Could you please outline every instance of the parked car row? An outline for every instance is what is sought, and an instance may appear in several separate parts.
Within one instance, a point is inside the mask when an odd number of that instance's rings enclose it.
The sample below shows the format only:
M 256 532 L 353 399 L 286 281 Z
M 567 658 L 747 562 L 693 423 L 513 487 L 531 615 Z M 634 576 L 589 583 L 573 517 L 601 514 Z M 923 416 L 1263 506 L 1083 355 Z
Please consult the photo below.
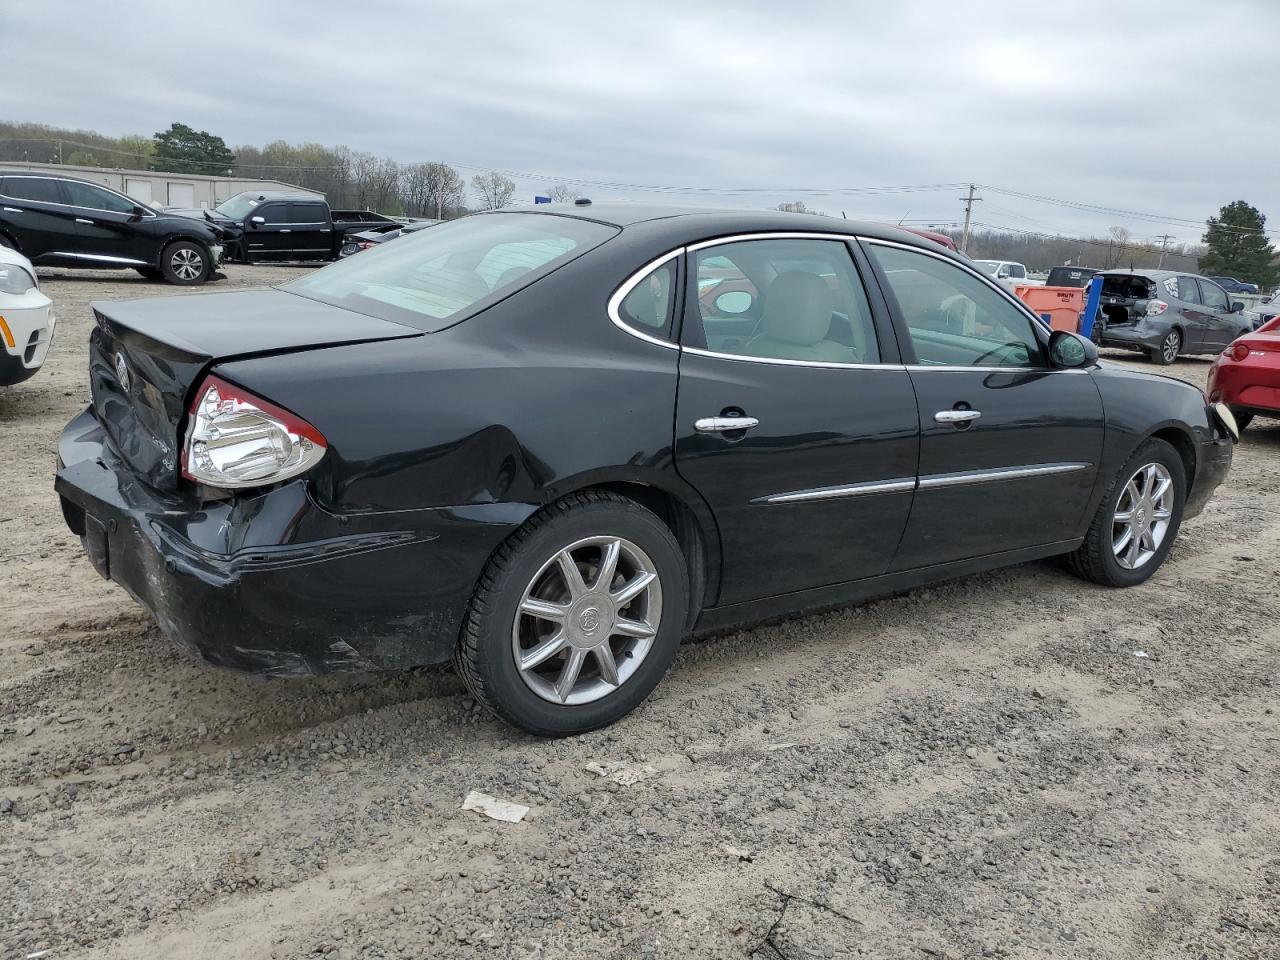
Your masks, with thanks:
M 1142 583 L 1164 563 L 1184 519 L 1198 514 L 1228 471 L 1237 434 L 1231 412 L 1186 383 L 1098 364 L 1095 345 L 1071 332 L 1050 330 L 992 276 L 931 240 L 888 226 L 790 214 L 580 204 L 575 209 L 484 213 L 423 230 L 272 289 L 96 304 L 89 348 L 91 403 L 61 434 L 56 485 L 65 517 L 97 571 L 128 589 L 176 643 L 216 664 L 275 675 L 404 668 L 452 659 L 474 696 L 500 717 L 541 736 L 577 734 L 618 720 L 657 686 L 685 635 L 848 602 L 1037 557 L 1062 556 L 1077 575 L 1115 587 Z
M 19 251 L 35 265 L 106 269 L 135 269 L 144 276 L 181 285 L 200 284 L 212 278 L 224 252 L 223 233 L 210 224 L 152 208 L 103 186 L 64 176 L 40 172 L 0 173 L 0 245 Z

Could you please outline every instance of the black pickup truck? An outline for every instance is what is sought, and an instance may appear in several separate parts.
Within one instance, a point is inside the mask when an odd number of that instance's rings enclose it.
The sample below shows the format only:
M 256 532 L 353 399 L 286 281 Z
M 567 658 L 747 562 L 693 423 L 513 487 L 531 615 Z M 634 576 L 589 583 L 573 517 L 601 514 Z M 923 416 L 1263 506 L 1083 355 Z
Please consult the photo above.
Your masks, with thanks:
M 337 259 L 347 234 L 372 229 L 394 229 L 400 224 L 391 218 L 367 211 L 331 210 L 327 202 L 313 194 L 251 191 L 232 196 L 212 210 L 172 210 L 166 211 L 204 219 L 220 229 L 226 237 L 226 259 L 244 263 L 278 261 L 327 261 Z

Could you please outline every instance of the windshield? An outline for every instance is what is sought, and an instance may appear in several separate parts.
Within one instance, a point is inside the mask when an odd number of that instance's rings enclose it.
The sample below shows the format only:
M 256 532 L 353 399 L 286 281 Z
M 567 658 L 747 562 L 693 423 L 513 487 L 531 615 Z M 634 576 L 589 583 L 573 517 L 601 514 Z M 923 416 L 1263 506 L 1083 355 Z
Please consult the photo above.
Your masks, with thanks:
M 241 220 L 260 202 L 251 193 L 242 193 L 228 199 L 214 208 L 217 212 L 233 220 Z
M 988 274 L 995 275 L 1002 262 L 989 260 L 977 260 L 973 263 Z
M 445 328 L 480 311 L 501 296 L 508 295 L 612 237 L 618 229 L 593 222 L 547 214 L 481 214 L 463 218 L 427 230 L 403 234 L 396 242 L 383 244 L 282 286 L 284 290 L 371 316 L 406 324 L 430 332 Z

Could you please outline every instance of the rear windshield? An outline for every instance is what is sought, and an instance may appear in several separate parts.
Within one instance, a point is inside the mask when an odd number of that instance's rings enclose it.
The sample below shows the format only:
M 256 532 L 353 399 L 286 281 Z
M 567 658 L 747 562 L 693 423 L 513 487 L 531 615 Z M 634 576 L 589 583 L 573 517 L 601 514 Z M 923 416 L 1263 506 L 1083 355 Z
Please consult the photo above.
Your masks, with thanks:
M 482 310 L 491 303 L 541 277 L 615 235 L 617 228 L 574 218 L 542 214 L 487 214 L 467 217 L 395 239 L 284 285 L 282 289 L 316 300 L 430 332 L 440 330 Z
M 1046 286 L 1077 287 L 1083 287 L 1087 285 L 1097 271 L 1088 269 L 1065 267 L 1055 267 L 1050 269 L 1046 282 Z

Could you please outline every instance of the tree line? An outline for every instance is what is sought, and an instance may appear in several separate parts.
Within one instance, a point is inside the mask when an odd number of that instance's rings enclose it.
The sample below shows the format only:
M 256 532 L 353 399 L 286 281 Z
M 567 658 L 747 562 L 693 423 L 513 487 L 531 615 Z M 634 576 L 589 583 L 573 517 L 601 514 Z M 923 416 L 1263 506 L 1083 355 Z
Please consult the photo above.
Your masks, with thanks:
M 369 209 L 385 214 L 448 219 L 467 214 L 471 198 L 482 209 L 496 209 L 511 203 L 516 185 L 499 171 L 480 173 L 467 180 L 446 162 L 403 163 L 342 145 L 292 144 L 279 139 L 263 146 L 242 145 L 232 149 L 217 135 L 176 122 L 151 136 L 108 137 L 92 131 L 63 129 L 41 124 L 0 122 L 0 162 L 24 161 L 153 170 L 275 180 L 322 192 L 334 207 Z M 970 233 L 967 252 L 976 259 L 1015 260 L 1039 271 L 1063 263 L 1101 268 L 1163 268 L 1230 276 L 1270 288 L 1280 281 L 1280 265 L 1265 230 L 1266 216 L 1245 201 L 1234 201 L 1208 219 L 1202 245 L 1164 245 L 1133 239 L 1126 227 L 1112 226 L 1105 236 L 1074 238 L 983 226 Z M 559 203 L 578 199 L 578 192 L 563 183 L 546 186 L 543 193 Z M 820 213 L 798 201 L 779 204 L 778 210 L 799 213 Z M 951 224 L 934 228 L 960 242 L 962 232 Z

